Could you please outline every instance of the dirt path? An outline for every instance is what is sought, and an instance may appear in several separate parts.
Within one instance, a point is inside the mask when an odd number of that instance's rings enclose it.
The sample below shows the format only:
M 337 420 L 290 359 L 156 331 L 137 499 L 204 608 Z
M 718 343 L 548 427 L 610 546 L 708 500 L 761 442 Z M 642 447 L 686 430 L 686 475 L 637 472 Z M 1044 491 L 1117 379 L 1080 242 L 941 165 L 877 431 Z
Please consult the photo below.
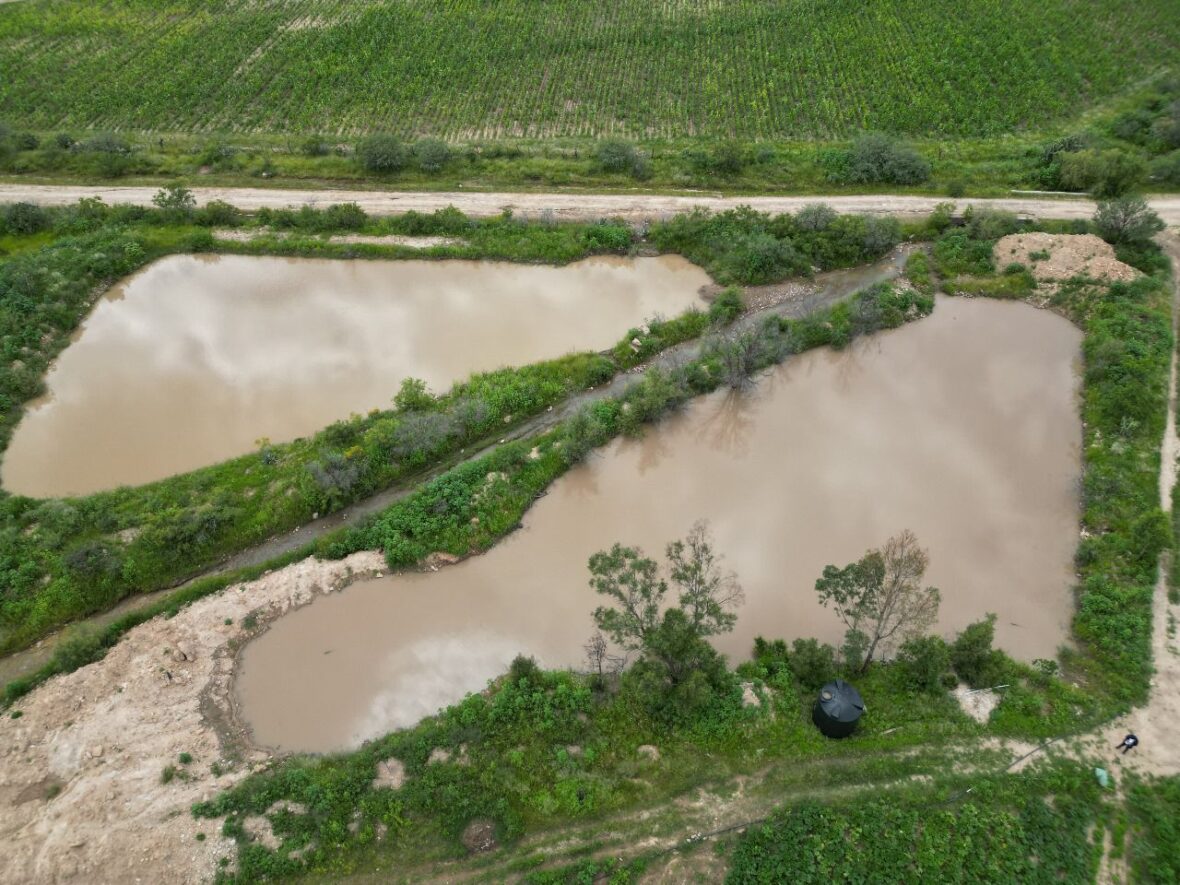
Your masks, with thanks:
M 509 207 L 517 214 L 534 217 L 545 214 L 558 220 L 582 220 L 611 216 L 634 221 L 655 220 L 699 207 L 720 211 L 745 204 L 766 212 L 794 212 L 808 204 L 822 202 L 843 213 L 923 215 L 948 199 L 941 197 L 898 195 L 822 196 L 755 196 L 620 194 L 479 192 L 415 192 L 351 190 L 197 187 L 193 190 L 199 204 L 221 199 L 245 210 L 354 202 L 370 214 L 385 215 L 409 211 L 430 212 L 453 205 L 473 217 L 495 216 Z M 0 202 L 28 201 L 49 205 L 71 204 L 84 197 L 99 197 L 108 203 L 150 204 L 158 186 L 70 186 L 10 184 L 0 184 Z M 988 206 L 1034 217 L 1069 219 L 1091 218 L 1095 207 L 1089 199 L 1012 198 L 959 200 L 958 205 Z M 1153 207 L 1168 224 L 1180 224 L 1180 195 L 1159 195 L 1149 198 Z

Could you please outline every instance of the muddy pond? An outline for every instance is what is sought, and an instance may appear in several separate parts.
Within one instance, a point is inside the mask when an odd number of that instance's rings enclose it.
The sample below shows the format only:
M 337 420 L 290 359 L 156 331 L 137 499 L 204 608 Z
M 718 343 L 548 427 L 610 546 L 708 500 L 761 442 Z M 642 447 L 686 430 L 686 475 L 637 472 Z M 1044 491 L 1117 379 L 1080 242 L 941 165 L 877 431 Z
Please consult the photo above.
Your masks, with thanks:
M 747 657 L 754 635 L 839 641 L 842 631 L 835 615 L 815 604 L 814 582 L 826 563 L 846 564 L 902 529 L 912 529 L 932 556 L 927 578 L 944 593 L 938 628 L 945 635 L 990 612 L 998 613 L 997 642 L 1019 658 L 1052 657 L 1066 638 L 1071 611 L 1072 560 L 1078 533 L 1081 428 L 1078 409 L 1081 334 L 1063 318 L 1020 303 L 940 298 L 932 317 L 859 342 L 845 352 L 811 351 L 766 374 L 744 395 L 721 392 L 700 399 L 638 440 L 618 440 L 560 479 L 524 517 L 523 527 L 485 555 L 431 573 L 399 575 L 361 582 L 283 617 L 245 649 L 235 690 L 258 743 L 288 750 L 338 750 L 415 721 L 483 686 L 519 653 L 534 655 L 546 666 L 580 666 L 598 598 L 587 585 L 586 559 L 615 541 L 642 546 L 653 557 L 700 518 L 708 519 L 716 545 L 746 589 L 735 632 L 716 642 L 734 661 Z
M 263 436 L 277 443 L 312 433 L 337 419 L 387 406 L 404 377 L 420 377 L 437 393 L 472 373 L 611 346 L 627 329 L 657 314 L 671 317 L 700 302 L 699 289 L 711 281 L 703 271 L 681 258 L 594 258 L 564 267 L 461 261 L 343 261 L 242 256 L 182 256 L 165 257 L 117 286 L 100 301 L 47 375 L 48 394 L 30 406 L 5 455 L 0 479 L 9 491 L 35 496 L 78 494 L 159 479 L 251 451 Z

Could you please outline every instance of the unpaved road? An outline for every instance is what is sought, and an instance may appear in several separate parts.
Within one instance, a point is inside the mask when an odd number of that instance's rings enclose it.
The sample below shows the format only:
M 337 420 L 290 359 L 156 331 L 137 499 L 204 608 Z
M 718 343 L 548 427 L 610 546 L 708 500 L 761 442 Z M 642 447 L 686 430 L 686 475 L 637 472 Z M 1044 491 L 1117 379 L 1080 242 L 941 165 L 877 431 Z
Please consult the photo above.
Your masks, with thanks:
M 422 192 L 195 187 L 193 191 L 199 204 L 221 199 L 247 211 L 353 202 L 372 215 L 390 215 L 409 211 L 430 212 L 453 206 L 474 217 L 496 216 L 509 207 L 518 215 L 534 217 L 544 214 L 558 220 L 578 220 L 617 217 L 632 221 L 656 220 L 700 207 L 720 211 L 746 205 L 771 213 L 793 212 L 809 204 L 822 202 L 843 213 L 923 215 L 948 199 L 943 197 L 888 195 L 831 196 L 722 196 L 714 194 L 686 195 L 480 192 Z M 0 202 L 32 202 L 48 205 L 67 205 L 85 197 L 98 197 L 108 203 L 150 205 L 157 186 L 75 186 L 0 184 Z M 1092 216 L 1096 205 L 1086 198 L 1042 199 L 1020 197 L 1016 198 L 958 200 L 958 205 L 986 206 L 1039 218 L 1084 219 Z M 1153 209 L 1169 224 L 1180 224 L 1180 195 L 1159 195 L 1148 198 Z

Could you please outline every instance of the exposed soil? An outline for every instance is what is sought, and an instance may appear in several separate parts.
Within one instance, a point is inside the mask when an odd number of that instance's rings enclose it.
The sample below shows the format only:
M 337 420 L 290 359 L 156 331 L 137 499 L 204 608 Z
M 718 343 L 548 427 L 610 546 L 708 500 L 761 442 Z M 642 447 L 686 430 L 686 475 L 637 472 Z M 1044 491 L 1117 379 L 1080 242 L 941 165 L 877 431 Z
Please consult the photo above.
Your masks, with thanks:
M 364 552 L 334 563 L 308 560 L 195 602 L 170 620 L 160 616 L 134 629 L 101 661 L 44 684 L 18 703 L 21 718 L 0 720 L 0 882 L 201 882 L 211 879 L 221 857 L 233 857 L 234 844 L 220 835 L 221 821 L 193 819 L 189 808 L 241 780 L 268 755 L 251 748 L 236 725 L 229 683 L 239 645 L 276 617 L 356 578 L 382 572 L 386 564 L 378 553 Z M 253 613 L 258 625 L 246 630 L 243 620 Z M 180 754 L 191 754 L 192 762 L 181 763 Z
M 1020 263 L 1029 269 L 1035 279 L 1040 283 L 1061 281 L 1080 276 L 1111 282 L 1132 280 L 1140 276 L 1140 272 L 1117 259 L 1113 247 L 1093 234 L 1073 235 L 1033 232 L 1006 236 L 1000 239 L 993 248 L 996 266 L 1001 269 L 1012 263 Z
M 811 203 L 824 202 L 840 213 L 926 215 L 947 199 L 935 196 L 867 195 L 847 196 L 753 196 L 691 195 L 498 192 L 395 192 L 372 190 L 303 190 L 276 188 L 230 188 L 200 187 L 192 189 L 200 205 L 219 199 L 246 210 L 355 202 L 367 213 L 385 215 L 411 211 L 432 212 L 452 205 L 472 217 L 491 217 L 510 207 L 518 217 L 545 217 L 560 221 L 616 217 L 638 222 L 659 219 L 700 207 L 720 211 L 747 205 L 764 212 L 794 212 Z M 108 203 L 131 203 L 148 207 L 159 186 L 116 186 L 36 185 L 11 183 L 0 185 L 0 202 L 30 201 L 47 205 L 73 204 L 83 197 L 99 197 Z M 1086 199 L 1033 199 L 1019 198 L 960 200 L 960 208 L 969 204 L 1040 218 L 1089 219 L 1096 209 L 1094 202 Z M 1157 195 L 1148 200 L 1152 208 L 1169 224 L 1180 223 L 1180 196 Z

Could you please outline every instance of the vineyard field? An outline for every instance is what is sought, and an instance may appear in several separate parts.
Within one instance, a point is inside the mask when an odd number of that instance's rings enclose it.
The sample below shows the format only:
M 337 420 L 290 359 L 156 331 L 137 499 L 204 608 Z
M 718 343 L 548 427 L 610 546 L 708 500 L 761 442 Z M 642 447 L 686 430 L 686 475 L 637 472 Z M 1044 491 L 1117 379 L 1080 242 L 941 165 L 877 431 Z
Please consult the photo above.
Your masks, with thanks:
M 82 128 L 174 132 L 319 132 L 351 136 L 376 131 L 466 139 L 624 136 L 634 138 L 832 139 L 870 128 L 923 137 L 989 136 L 1048 129 L 1168 69 L 1180 69 L 1180 18 L 1174 0 L 872 0 L 615 0 L 230 0 L 26 0 L 0 6 L 0 121 L 41 131 Z

